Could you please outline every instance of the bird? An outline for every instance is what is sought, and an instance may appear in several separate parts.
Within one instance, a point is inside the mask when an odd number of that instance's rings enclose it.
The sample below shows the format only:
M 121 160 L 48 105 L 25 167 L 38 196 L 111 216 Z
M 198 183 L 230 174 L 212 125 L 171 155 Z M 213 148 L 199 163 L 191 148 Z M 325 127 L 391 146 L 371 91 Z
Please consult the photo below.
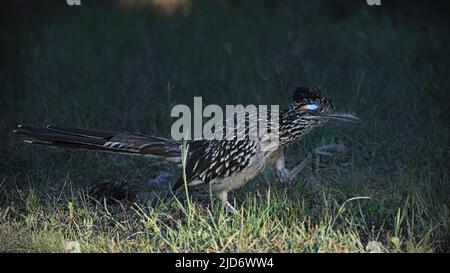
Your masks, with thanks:
M 228 200 L 228 193 L 244 185 L 267 167 L 271 167 L 280 181 L 288 181 L 293 179 L 307 166 L 313 161 L 311 155 L 291 169 L 286 168 L 284 152 L 287 146 L 299 140 L 313 129 L 321 126 L 331 120 L 341 121 L 358 124 L 362 121 L 353 114 L 336 111 L 333 101 L 322 93 L 319 88 L 302 86 L 296 88 L 292 93 L 292 102 L 289 108 L 279 111 L 278 130 L 278 140 L 274 145 L 264 135 L 253 138 L 246 137 L 242 138 L 183 140 L 176 140 L 136 133 L 74 128 L 68 128 L 49 125 L 45 127 L 18 125 L 14 133 L 25 135 L 25 142 L 78 149 L 91 150 L 141 156 L 156 159 L 162 159 L 176 164 L 184 168 L 184 172 L 172 187 L 173 191 L 179 190 L 185 185 L 189 187 L 208 187 L 215 196 L 224 203 L 226 209 L 232 213 L 239 213 Z M 314 149 L 313 155 L 328 154 L 336 148 L 333 144 Z M 268 119 L 267 115 L 259 115 L 258 119 Z M 268 144 L 273 146 L 268 149 Z

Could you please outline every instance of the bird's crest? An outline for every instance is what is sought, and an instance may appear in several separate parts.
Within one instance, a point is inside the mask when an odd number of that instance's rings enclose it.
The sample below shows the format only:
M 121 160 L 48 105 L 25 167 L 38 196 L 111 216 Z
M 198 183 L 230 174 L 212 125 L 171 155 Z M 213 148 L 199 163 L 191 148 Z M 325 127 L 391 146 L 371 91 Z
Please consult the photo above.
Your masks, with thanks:
M 333 104 L 331 100 L 323 95 L 319 89 L 314 87 L 299 87 L 294 90 L 293 95 L 293 102 L 294 106 L 300 110 L 315 110 L 324 106 L 331 107 L 333 108 Z

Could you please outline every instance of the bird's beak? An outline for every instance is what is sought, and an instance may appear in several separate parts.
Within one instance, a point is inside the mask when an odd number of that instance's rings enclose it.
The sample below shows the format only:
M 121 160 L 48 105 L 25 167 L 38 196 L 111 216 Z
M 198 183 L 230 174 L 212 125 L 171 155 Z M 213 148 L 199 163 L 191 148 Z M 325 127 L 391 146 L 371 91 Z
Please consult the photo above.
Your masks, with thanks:
M 347 113 L 343 113 L 336 112 L 332 113 L 331 113 L 324 115 L 325 118 L 333 120 L 342 121 L 351 123 L 356 124 L 360 124 L 361 122 L 361 120 L 355 116 Z

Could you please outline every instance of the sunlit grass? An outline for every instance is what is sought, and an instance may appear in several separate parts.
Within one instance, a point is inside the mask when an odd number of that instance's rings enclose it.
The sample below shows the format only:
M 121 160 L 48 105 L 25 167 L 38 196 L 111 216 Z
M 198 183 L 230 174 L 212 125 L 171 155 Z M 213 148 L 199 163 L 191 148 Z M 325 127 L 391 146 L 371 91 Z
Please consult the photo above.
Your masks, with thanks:
M 66 252 L 66 243 L 75 241 L 79 243 L 82 252 L 237 252 L 367 252 L 371 251 L 392 252 L 430 252 L 439 251 L 440 239 L 447 232 L 449 217 L 448 211 L 443 205 L 432 209 L 444 211 L 430 215 L 430 208 L 417 206 L 421 200 L 407 203 L 397 209 L 391 208 L 379 220 L 382 225 L 370 224 L 371 217 L 364 214 L 368 207 L 377 206 L 378 198 L 352 198 L 340 203 L 321 191 L 317 197 L 315 208 L 307 207 L 311 201 L 304 198 L 295 200 L 286 195 L 268 189 L 265 194 L 257 197 L 248 193 L 241 202 L 239 215 L 229 215 L 220 204 L 206 207 L 194 202 L 189 210 L 186 200 L 181 202 L 174 197 L 165 200 L 151 203 L 144 201 L 109 204 L 89 197 L 85 192 L 72 192 L 70 197 L 63 197 L 58 202 L 50 204 L 45 194 L 31 191 L 16 203 L 0 209 L 0 251 L 9 251 Z

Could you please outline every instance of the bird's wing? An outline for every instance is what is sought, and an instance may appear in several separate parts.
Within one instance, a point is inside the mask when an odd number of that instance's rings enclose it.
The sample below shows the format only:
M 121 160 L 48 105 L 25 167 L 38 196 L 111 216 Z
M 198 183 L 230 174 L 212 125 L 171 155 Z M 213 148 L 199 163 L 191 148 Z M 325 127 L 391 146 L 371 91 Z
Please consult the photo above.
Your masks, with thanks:
M 254 159 L 257 148 L 257 142 L 246 139 L 246 140 L 209 140 L 194 141 L 190 143 L 188 157 L 185 170 L 187 183 L 203 184 L 208 183 L 216 179 L 223 179 L 228 177 L 237 172 L 241 171 L 250 165 Z M 178 189 L 185 183 L 181 176 L 173 187 L 174 190 Z

